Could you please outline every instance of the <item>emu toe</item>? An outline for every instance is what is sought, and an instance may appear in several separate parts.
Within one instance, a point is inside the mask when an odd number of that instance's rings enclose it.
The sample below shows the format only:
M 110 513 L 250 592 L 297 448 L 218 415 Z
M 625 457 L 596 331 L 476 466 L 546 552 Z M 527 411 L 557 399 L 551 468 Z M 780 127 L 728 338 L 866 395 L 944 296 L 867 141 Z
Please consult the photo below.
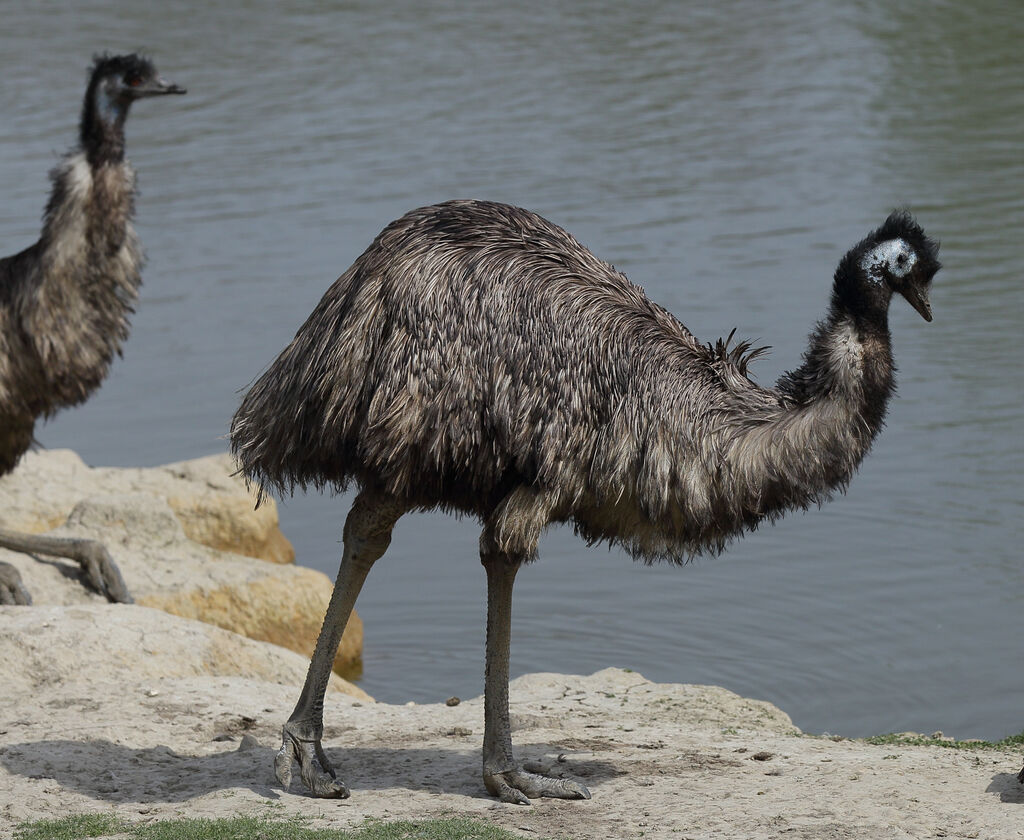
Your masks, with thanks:
M 32 601 L 30 596 L 23 584 L 17 568 L 9 564 L 0 562 L 0 605 L 31 605 Z
M 530 797 L 546 797 L 566 799 L 590 799 L 591 795 L 588 789 L 580 783 L 566 779 L 558 779 L 526 771 L 519 767 L 505 772 L 490 773 L 485 770 L 483 776 L 487 790 L 502 801 L 514 804 L 530 805 Z
M 77 541 L 75 559 L 80 564 L 89 586 L 113 603 L 134 603 L 118 567 L 107 550 L 101 543 L 90 540 Z
M 303 738 L 292 732 L 286 724 L 283 730 L 283 743 L 274 760 L 275 775 L 286 791 L 291 783 L 293 761 L 299 764 L 301 779 L 312 795 L 319 798 L 349 798 L 350 792 L 346 785 L 336 779 L 336 774 L 322 748 L 320 738 L 310 739 Z M 317 766 L 317 762 L 326 771 L 322 772 Z

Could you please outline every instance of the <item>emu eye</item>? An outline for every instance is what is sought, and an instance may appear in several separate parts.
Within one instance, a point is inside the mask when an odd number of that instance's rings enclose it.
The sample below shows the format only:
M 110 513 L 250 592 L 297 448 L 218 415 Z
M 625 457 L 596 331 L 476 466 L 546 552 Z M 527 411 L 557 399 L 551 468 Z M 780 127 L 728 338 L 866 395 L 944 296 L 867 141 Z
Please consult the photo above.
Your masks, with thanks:
M 127 84 L 132 87 L 138 87 L 142 82 L 141 76 L 133 74 L 127 78 Z

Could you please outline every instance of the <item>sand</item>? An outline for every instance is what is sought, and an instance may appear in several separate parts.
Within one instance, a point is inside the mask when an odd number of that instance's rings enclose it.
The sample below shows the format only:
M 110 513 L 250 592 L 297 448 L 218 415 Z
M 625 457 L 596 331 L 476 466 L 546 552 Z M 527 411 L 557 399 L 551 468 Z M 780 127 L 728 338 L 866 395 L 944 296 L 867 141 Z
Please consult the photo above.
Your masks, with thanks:
M 451 705 L 390 705 L 331 692 L 326 701 L 324 746 L 353 794 L 347 800 L 317 800 L 305 795 L 297 776 L 286 792 L 272 776 L 280 729 L 299 692 L 293 663 L 287 662 L 261 676 L 196 673 L 195 667 L 149 667 L 126 654 L 104 655 L 84 629 L 67 633 L 66 620 L 104 632 L 105 618 L 122 609 L 117 622 L 139 625 L 140 639 L 157 638 L 165 648 L 178 634 L 160 611 L 102 605 L 50 607 L 29 619 L 28 608 L 0 607 L 0 836 L 7 837 L 20 821 L 85 812 L 113 813 L 133 822 L 177 817 L 306 816 L 316 827 L 353 827 L 368 818 L 413 819 L 459 815 L 490 822 L 527 837 L 568 838 L 982 838 L 989 840 L 1024 837 L 1024 787 L 1017 780 L 1021 756 L 1013 751 L 951 749 L 932 746 L 885 746 L 800 734 L 780 709 L 715 687 L 652 683 L 636 673 L 611 668 L 589 676 L 533 673 L 512 682 L 513 734 L 520 758 L 583 781 L 594 794 L 590 801 L 535 800 L 530 807 L 498 803 L 486 794 L 481 781 L 482 698 Z M 79 610 L 70 619 L 52 610 Z M 202 648 L 189 640 L 182 649 Z

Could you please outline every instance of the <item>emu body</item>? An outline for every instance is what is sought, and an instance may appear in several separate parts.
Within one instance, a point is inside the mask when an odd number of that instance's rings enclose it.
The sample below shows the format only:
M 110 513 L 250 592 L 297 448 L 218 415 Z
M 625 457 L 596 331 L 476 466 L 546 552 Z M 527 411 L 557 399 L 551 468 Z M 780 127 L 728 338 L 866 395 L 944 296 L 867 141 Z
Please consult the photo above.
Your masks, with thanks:
M 97 58 L 92 68 L 79 126 L 80 146 L 70 151 L 50 173 L 52 187 L 39 240 L 19 253 L 0 260 L 0 476 L 12 470 L 32 443 L 35 420 L 84 401 L 102 382 L 129 331 L 129 320 L 141 280 L 142 253 L 131 220 L 134 212 L 135 174 L 124 155 L 124 123 L 131 103 L 140 97 L 185 92 L 160 78 L 148 60 L 133 55 Z M 19 534 L 0 529 L 0 546 L 13 550 L 70 557 L 82 564 L 91 585 L 113 601 L 131 601 L 120 574 L 103 547 L 88 540 L 64 540 Z M 0 603 L 26 603 L 30 600 L 13 566 L 0 563 Z
M 315 770 L 313 754 L 334 777 L 321 746 L 323 696 L 333 654 L 365 574 L 387 547 L 394 522 L 407 510 L 438 508 L 475 515 L 482 521 L 481 558 L 489 577 L 483 781 L 490 791 L 507 801 L 526 802 L 529 796 L 589 797 L 583 785 L 529 775 L 513 760 L 507 704 L 509 619 L 512 587 L 517 568 L 535 556 L 539 535 L 550 522 L 569 522 L 585 540 L 616 542 L 646 561 L 721 550 L 729 539 L 789 509 L 806 507 L 845 487 L 881 427 L 894 380 L 886 311 L 893 292 L 901 293 L 930 321 L 926 292 L 938 267 L 936 246 L 907 215 L 897 213 L 847 254 L 836 269 L 829 311 L 813 332 L 803 363 L 768 390 L 748 379 L 749 345 L 701 344 L 680 322 L 566 232 L 529 211 L 493 203 L 460 201 L 415 210 L 390 225 L 331 287 L 287 348 L 250 389 L 232 423 L 232 447 L 246 476 L 268 488 L 290 492 L 297 486 L 344 488 L 354 482 L 361 489 L 345 527 L 345 549 L 335 590 L 302 695 L 285 729 L 277 776 L 286 783 L 297 758 L 305 784 L 317 795 L 348 795 L 345 786 Z

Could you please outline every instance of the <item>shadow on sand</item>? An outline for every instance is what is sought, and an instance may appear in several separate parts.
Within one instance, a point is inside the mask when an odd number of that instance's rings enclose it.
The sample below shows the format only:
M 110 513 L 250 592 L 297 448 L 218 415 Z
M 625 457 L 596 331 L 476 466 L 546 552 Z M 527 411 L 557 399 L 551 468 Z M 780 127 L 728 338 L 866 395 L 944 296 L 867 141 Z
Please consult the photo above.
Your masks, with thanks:
M 0 763 L 11 773 L 34 779 L 51 779 L 67 789 L 110 803 L 167 803 L 182 802 L 221 790 L 244 788 L 268 799 L 279 799 L 283 792 L 272 771 L 275 750 L 246 737 L 240 742 L 224 742 L 224 751 L 203 756 L 183 755 L 165 746 L 135 748 L 106 741 L 46 740 L 9 745 L 0 755 Z M 488 799 L 481 779 L 479 746 L 468 749 L 435 749 L 364 747 L 325 750 L 338 773 L 357 797 L 360 790 L 399 789 Z M 553 774 L 573 777 L 592 787 L 626 772 L 606 761 L 568 758 L 555 764 Z M 560 751 L 559 745 L 529 744 L 518 753 L 526 763 Z M 296 767 L 290 791 L 298 795 L 304 792 Z

